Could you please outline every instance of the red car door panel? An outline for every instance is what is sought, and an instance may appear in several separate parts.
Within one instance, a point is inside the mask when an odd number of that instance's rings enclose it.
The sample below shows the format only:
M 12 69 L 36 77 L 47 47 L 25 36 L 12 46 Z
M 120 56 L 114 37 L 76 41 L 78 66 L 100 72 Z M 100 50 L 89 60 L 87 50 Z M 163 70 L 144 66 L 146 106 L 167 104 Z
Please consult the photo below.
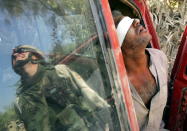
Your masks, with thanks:
M 187 25 L 185 31 L 183 34 L 183 36 L 181 42 L 176 59 L 172 72 L 171 76 L 171 80 L 173 89 L 170 111 L 168 128 L 171 130 L 179 131 L 186 130 L 187 128 L 187 122 L 186 118 L 187 108 L 187 59 Z

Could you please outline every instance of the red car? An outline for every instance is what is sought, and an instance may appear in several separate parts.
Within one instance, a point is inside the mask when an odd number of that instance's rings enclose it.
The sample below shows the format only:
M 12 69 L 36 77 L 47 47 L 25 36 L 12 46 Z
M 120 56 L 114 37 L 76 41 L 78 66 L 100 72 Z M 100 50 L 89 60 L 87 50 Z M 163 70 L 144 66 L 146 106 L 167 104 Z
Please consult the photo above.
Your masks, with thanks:
M 26 44 L 34 46 L 38 48 L 44 52 L 46 57 L 46 61 L 52 65 L 65 64 L 71 69 L 75 71 L 83 78 L 90 88 L 109 104 L 112 108 L 106 112 L 99 115 L 103 117 L 102 119 L 109 121 L 107 124 L 103 125 L 101 130 L 128 131 L 137 131 L 139 130 L 136 118 L 126 72 L 120 46 L 119 46 L 114 23 L 112 16 L 111 11 L 116 9 L 121 10 L 121 12 L 141 19 L 141 23 L 147 28 L 152 36 L 152 40 L 148 47 L 160 49 L 158 38 L 151 19 L 145 0 L 66 0 L 40 0 L 36 1 L 32 0 L 22 0 L 18 1 L 6 0 L 0 0 L 0 63 L 1 67 L 0 72 L 0 130 L 21 129 L 20 123 L 17 118 L 12 107 L 16 100 L 16 86 L 18 88 L 20 76 L 15 74 L 15 73 L 12 69 L 11 57 L 12 49 L 21 44 Z M 187 119 L 186 115 L 187 109 L 187 61 L 184 59 L 187 58 L 187 26 L 183 35 L 171 76 L 171 80 L 168 84 L 168 89 L 171 97 L 168 98 L 168 104 L 166 112 L 165 120 L 167 128 L 174 131 L 178 131 L 187 130 Z

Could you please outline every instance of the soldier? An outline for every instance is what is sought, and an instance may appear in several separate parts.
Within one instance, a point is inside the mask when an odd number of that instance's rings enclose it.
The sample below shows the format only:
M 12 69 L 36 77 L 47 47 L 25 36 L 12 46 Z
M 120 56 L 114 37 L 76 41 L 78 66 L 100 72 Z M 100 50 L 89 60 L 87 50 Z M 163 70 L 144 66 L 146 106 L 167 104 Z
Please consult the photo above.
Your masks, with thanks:
M 105 125 L 101 122 L 102 120 L 98 118 L 98 113 L 110 107 L 98 94 L 91 89 L 77 73 L 71 70 L 67 66 L 60 64 L 61 65 L 52 66 L 46 63 L 42 52 L 36 48 L 32 46 L 28 45 L 21 45 L 16 47 L 13 51 L 12 56 L 12 66 L 14 70 L 21 78 L 21 83 L 17 90 L 17 100 L 15 108 L 20 118 L 24 123 L 26 129 L 34 131 L 51 131 L 58 130 L 69 131 L 80 130 L 82 131 L 103 129 Z

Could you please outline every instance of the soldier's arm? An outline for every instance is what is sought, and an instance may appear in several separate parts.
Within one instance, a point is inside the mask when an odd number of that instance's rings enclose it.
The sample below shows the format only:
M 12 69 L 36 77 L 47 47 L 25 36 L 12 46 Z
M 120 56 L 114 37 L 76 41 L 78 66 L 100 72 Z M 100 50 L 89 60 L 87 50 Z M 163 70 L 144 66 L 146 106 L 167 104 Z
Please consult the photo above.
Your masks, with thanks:
M 100 129 L 104 130 L 108 128 L 107 125 L 111 124 L 110 123 L 110 119 L 106 119 L 109 117 L 106 117 L 107 116 L 111 113 L 109 112 L 111 108 L 109 104 L 92 89 L 88 86 L 86 82 L 82 79 L 82 77 L 75 72 L 68 68 L 67 66 L 63 65 L 59 65 L 55 66 L 57 74 L 59 77 L 63 77 L 67 79 L 68 79 L 68 81 L 72 83 L 69 85 L 73 87 L 66 87 L 69 88 L 72 90 L 76 90 L 77 93 L 78 91 L 78 95 L 74 95 L 77 96 L 72 103 L 75 104 L 75 109 L 76 113 L 78 113 L 77 118 L 79 118 L 80 119 L 76 121 L 81 121 L 81 119 L 85 119 L 83 124 L 86 126 L 83 126 L 83 127 L 91 129 L 96 129 L 94 130 Z M 76 110 L 77 108 L 81 110 L 81 111 L 85 111 L 84 113 L 80 114 L 79 110 Z M 77 122 L 72 122 L 72 125 L 77 125 Z M 69 117 L 70 119 L 74 117 Z M 67 114 L 67 113 L 68 112 L 64 113 Z M 104 115 L 105 117 L 102 117 Z
M 98 108 L 107 108 L 111 106 L 101 97 L 92 89 L 90 88 L 80 75 L 79 75 L 75 72 L 68 68 L 67 66 L 63 65 L 58 65 L 56 66 L 55 67 L 57 71 L 57 73 L 59 76 L 63 75 L 61 76 L 65 75 L 68 76 L 78 89 L 80 89 L 82 97 L 81 104 L 82 104 L 81 106 L 86 108 L 87 110 L 88 108 L 94 110 Z

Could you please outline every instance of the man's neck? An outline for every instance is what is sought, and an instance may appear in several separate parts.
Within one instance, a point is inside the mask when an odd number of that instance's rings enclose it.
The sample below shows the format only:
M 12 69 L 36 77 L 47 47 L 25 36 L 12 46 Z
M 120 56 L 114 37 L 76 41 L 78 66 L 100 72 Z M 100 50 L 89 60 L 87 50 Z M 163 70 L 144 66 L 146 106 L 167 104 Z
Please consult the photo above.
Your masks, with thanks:
M 145 49 L 144 49 L 140 51 L 128 50 L 123 51 L 124 60 L 128 75 L 130 72 L 130 74 L 133 73 L 138 73 L 144 71 L 148 69 L 149 56 L 146 53 Z
M 152 98 L 157 92 L 156 80 L 149 69 L 149 55 L 146 51 L 145 49 L 140 51 L 136 51 L 138 52 L 128 50 L 128 51 L 123 52 L 125 65 L 126 67 L 128 78 L 131 83 L 138 93 L 142 99 L 147 108 L 149 109 L 150 107 L 151 100 Z
M 27 63 L 24 67 L 25 73 L 26 73 L 28 78 L 30 78 L 34 76 L 37 72 L 38 68 L 38 64 Z

